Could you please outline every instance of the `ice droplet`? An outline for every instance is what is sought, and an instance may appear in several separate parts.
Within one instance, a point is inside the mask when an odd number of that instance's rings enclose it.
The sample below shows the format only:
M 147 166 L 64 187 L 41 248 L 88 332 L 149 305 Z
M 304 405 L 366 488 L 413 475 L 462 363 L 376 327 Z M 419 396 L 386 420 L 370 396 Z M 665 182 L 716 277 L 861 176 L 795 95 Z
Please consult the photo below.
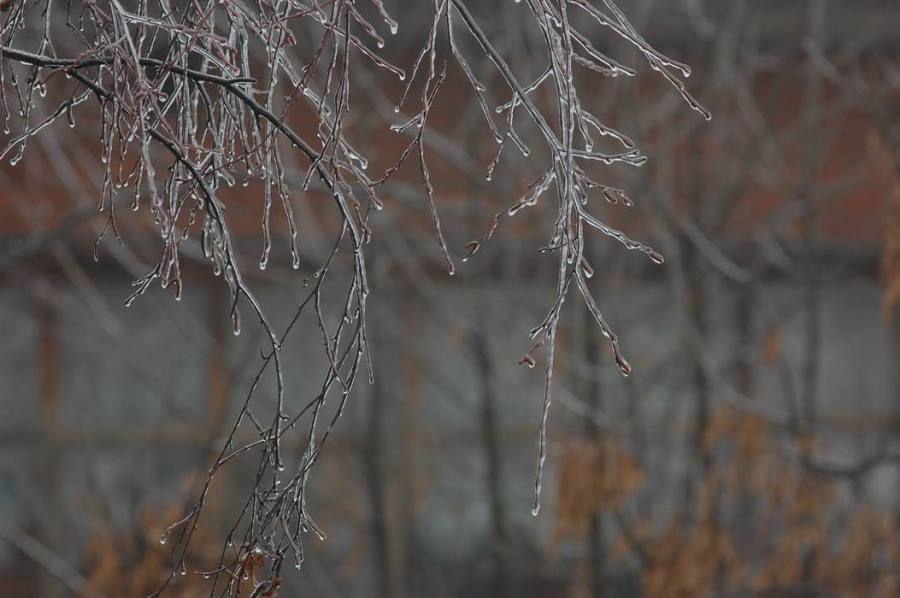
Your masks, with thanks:
M 465 252 L 461 259 L 462 262 L 465 262 L 472 256 L 477 252 L 480 247 L 480 243 L 477 241 L 473 241 L 466 244 L 465 248 Z
M 616 355 L 616 363 L 621 373 L 624 377 L 628 377 L 632 370 L 630 363 L 623 357 L 620 355 Z
M 583 259 L 580 264 L 583 272 L 584 276 L 589 279 L 594 276 L 594 272 L 593 267 L 586 261 L 588 260 Z

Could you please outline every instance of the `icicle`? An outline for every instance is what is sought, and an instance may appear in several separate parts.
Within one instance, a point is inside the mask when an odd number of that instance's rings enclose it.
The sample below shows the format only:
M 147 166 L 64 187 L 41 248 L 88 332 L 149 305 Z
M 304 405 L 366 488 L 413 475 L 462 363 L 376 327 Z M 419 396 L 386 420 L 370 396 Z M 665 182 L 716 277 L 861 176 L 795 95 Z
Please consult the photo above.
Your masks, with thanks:
M 241 323 L 240 312 L 236 308 L 232 314 L 233 333 L 235 336 L 239 336 L 241 332 Z
M 480 242 L 476 241 L 473 241 L 466 244 L 465 249 L 466 250 L 464 254 L 461 258 L 461 262 L 465 262 L 479 250 L 480 246 Z

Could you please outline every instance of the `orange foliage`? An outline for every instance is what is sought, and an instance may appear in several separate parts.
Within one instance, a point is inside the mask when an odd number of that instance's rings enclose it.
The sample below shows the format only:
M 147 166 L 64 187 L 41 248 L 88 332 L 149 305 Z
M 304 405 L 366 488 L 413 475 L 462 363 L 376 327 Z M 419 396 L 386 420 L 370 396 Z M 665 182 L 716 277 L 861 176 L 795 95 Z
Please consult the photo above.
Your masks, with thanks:
M 88 571 L 88 590 L 107 596 L 140 597 L 146 596 L 157 590 L 169 572 L 169 562 L 171 547 L 159 544 L 162 531 L 173 521 L 180 518 L 178 506 L 173 506 L 158 513 L 148 509 L 143 511 L 135 528 L 124 532 L 115 530 L 108 527 L 97 533 L 90 539 L 85 549 L 85 555 Z M 177 575 L 166 595 L 184 598 L 206 594 L 206 582 L 199 575 Z M 198 536 L 194 546 L 204 546 L 203 538 Z
M 674 598 L 736 593 L 742 595 L 772 596 L 790 594 L 815 595 L 826 589 L 840 596 L 896 596 L 900 590 L 900 542 L 896 518 L 872 505 L 854 502 L 841 480 L 814 473 L 786 456 L 769 423 L 758 417 L 723 409 L 713 414 L 704 438 L 704 449 L 710 457 L 710 465 L 697 481 L 690 505 L 673 509 L 666 523 L 652 523 L 649 518 L 625 533 L 623 525 L 609 526 L 612 559 L 622 560 L 640 552 L 643 596 Z M 566 536 L 575 539 L 583 538 L 592 515 L 607 512 L 623 515 L 636 501 L 642 488 L 643 474 L 621 445 L 607 439 L 600 445 L 574 444 L 567 450 L 560 479 L 555 542 Z M 797 451 L 812 450 L 812 438 L 795 439 Z
M 628 452 L 610 437 L 596 443 L 584 442 L 570 444 L 565 450 L 560 475 L 554 537 L 557 542 L 564 536 L 582 536 L 586 531 L 591 517 L 606 508 L 615 508 L 638 489 L 643 481 L 643 473 Z
M 883 303 L 885 314 L 889 316 L 894 309 L 900 302 L 900 183 L 897 183 L 891 191 L 887 199 L 885 229 L 885 235 L 882 248 L 881 265 L 881 271 L 883 282 L 885 286 Z
M 869 136 L 867 141 L 869 153 L 874 156 L 873 161 L 885 172 L 888 183 L 885 202 L 884 235 L 881 256 L 881 275 L 885 286 L 883 304 L 885 316 L 889 319 L 894 309 L 900 302 L 900 171 L 894 171 L 900 167 L 900 158 L 893 155 L 891 151 L 879 137 L 874 133 Z

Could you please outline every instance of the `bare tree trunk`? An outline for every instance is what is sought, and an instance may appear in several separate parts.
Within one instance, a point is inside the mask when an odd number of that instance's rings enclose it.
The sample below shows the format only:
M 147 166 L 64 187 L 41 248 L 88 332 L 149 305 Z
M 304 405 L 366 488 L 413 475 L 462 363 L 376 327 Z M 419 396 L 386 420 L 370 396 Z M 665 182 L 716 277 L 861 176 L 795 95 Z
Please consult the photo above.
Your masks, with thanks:
M 804 360 L 802 369 L 803 415 L 808 433 L 814 433 L 818 416 L 818 407 L 819 351 L 821 343 L 821 295 L 820 286 L 815 273 L 809 273 L 805 278 L 803 285 L 804 299 L 804 311 L 806 315 L 804 334 Z
M 386 475 L 384 464 L 384 425 L 387 406 L 382 376 L 375 376 L 374 383 L 370 386 L 371 392 L 363 457 L 369 506 L 372 559 L 379 598 L 392 598 L 394 594 L 394 583 L 390 560 L 389 532 L 387 524 L 388 515 L 385 479 Z M 378 317 L 370 319 L 369 329 L 374 341 L 378 342 Z
M 896 305 L 891 306 L 890 319 L 890 326 L 892 331 L 894 367 L 892 379 L 892 387 L 895 405 L 890 431 L 893 442 L 900 444 L 900 306 Z M 895 534 L 900 535 L 900 476 L 898 476 L 895 487 L 894 502 L 895 500 L 894 517 Z M 898 209 L 900 202 L 894 199 L 889 209 Z M 895 569 L 895 574 L 900 576 L 900 562 Z M 896 191 L 897 197 L 900 198 L 900 191 Z M 896 163 L 900 168 L 900 157 Z
M 398 585 L 404 589 L 396 594 L 415 598 L 423 593 L 421 589 L 422 577 L 419 568 L 422 561 L 419 549 L 418 522 L 418 503 L 420 499 L 418 484 L 419 471 L 417 458 L 423 447 L 423 440 L 420 431 L 422 426 L 421 415 L 422 392 L 421 367 L 408 347 L 404 355 L 405 385 L 402 412 L 403 457 L 400 506 L 403 518 L 402 530 L 402 544 L 397 556 L 398 562 L 397 573 Z M 419 303 L 409 298 L 406 316 L 407 336 L 415 339 L 419 333 L 418 312 Z
M 492 387 L 492 366 L 489 349 L 484 333 L 479 328 L 472 331 L 473 352 L 478 370 L 481 394 L 481 417 L 482 439 L 486 465 L 486 490 L 490 508 L 491 526 L 490 551 L 493 564 L 493 596 L 503 598 L 509 595 L 509 542 L 506 513 L 503 498 L 503 472 L 496 400 Z
M 43 431 L 45 442 L 37 474 L 43 493 L 45 515 L 35 526 L 35 535 L 38 541 L 47 546 L 62 546 L 59 530 L 59 514 L 64 512 L 58 501 L 60 485 L 60 478 L 57 436 L 57 414 L 60 396 L 60 354 L 58 316 L 55 306 L 47 302 L 40 302 L 38 306 L 39 338 L 37 361 L 38 370 L 39 398 Z M 40 583 L 41 595 L 50 598 L 64 595 L 65 588 L 56 577 L 42 577 Z
M 691 429 L 690 448 L 693 457 L 699 465 L 698 479 L 694 480 L 689 467 L 685 487 L 686 508 L 689 513 L 696 497 L 696 488 L 702 485 L 710 464 L 709 456 L 704 445 L 710 418 L 709 389 L 703 362 L 705 358 L 708 308 L 706 293 L 706 277 L 708 270 L 704 257 L 691 240 L 683 237 L 682 244 L 682 255 L 687 286 L 686 309 L 687 326 L 686 351 L 691 384 L 694 394 L 694 416 Z M 696 220 L 699 227 L 703 228 L 703 209 L 701 181 L 702 177 L 698 165 L 692 165 L 693 174 L 684 185 L 688 214 Z M 701 145 L 700 133 L 695 131 L 688 140 L 690 150 L 699 152 Z
M 698 493 L 702 491 L 711 463 L 709 452 L 706 446 L 706 439 L 710 422 L 709 387 L 703 364 L 705 345 L 707 341 L 707 314 L 708 306 L 704 283 L 702 258 L 691 248 L 686 254 L 689 285 L 686 308 L 689 325 L 694 336 L 693 342 L 689 341 L 689 360 L 690 382 L 694 395 L 694 416 L 690 431 L 689 448 L 693 463 L 686 469 L 685 492 L 685 512 L 689 518 L 696 515 L 699 508 Z
M 586 327 L 584 340 L 585 344 L 585 356 L 591 367 L 586 385 L 585 393 L 589 414 L 585 419 L 585 434 L 594 447 L 599 447 L 601 440 L 601 432 L 597 423 L 597 417 L 601 414 L 603 403 L 601 383 L 593 366 L 601 362 L 600 340 L 594 330 L 590 327 Z M 591 516 L 588 529 L 587 544 L 590 587 L 594 597 L 599 598 L 605 595 L 604 588 L 606 569 L 604 525 L 602 512 L 598 511 Z
M 821 161 L 822 148 L 817 145 L 808 142 L 805 146 L 804 165 L 805 178 L 801 191 L 801 200 L 805 202 L 804 209 L 805 234 L 803 238 L 803 248 L 806 254 L 803 275 L 804 311 L 806 315 L 804 334 L 804 360 L 802 368 L 802 401 L 803 415 L 808 433 L 813 433 L 816 427 L 819 371 L 819 353 L 821 342 L 821 288 L 815 255 L 818 245 L 818 212 L 816 202 L 817 171 L 816 167 Z M 805 112 L 811 128 L 817 126 L 815 116 L 822 108 L 823 79 L 811 59 L 808 68 Z M 817 44 L 824 43 L 826 24 L 826 4 L 824 0 L 811 0 L 809 6 L 809 36 Z M 815 135 L 814 129 L 810 134 Z
M 753 340 L 754 320 L 754 283 L 739 283 L 734 285 L 734 293 L 736 304 L 736 315 L 737 353 L 734 365 L 735 382 L 738 390 L 750 399 L 754 398 L 754 379 L 752 355 L 754 348 Z
M 211 293 L 208 299 L 210 315 L 208 322 L 210 333 L 210 352 L 208 376 L 208 423 L 207 442 L 211 449 L 211 454 L 215 449 L 215 444 L 222 433 L 228 408 L 230 381 L 230 369 L 227 361 L 227 343 L 228 299 L 216 293 Z

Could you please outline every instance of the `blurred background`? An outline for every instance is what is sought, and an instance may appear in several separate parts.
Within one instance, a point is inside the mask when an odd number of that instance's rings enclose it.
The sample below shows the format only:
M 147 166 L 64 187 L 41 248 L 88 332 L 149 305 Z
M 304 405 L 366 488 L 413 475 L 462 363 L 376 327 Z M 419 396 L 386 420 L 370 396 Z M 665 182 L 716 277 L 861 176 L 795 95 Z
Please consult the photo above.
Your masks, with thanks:
M 597 178 L 626 190 L 635 206 L 598 205 L 600 216 L 666 255 L 661 267 L 599 234 L 591 237 L 592 287 L 634 370 L 628 379 L 619 374 L 607 343 L 578 300 L 567 302 L 560 330 L 542 512 L 530 515 L 543 393 L 542 353 L 534 370 L 519 364 L 555 295 L 555 259 L 537 251 L 548 240 L 550 211 L 535 208 L 508 221 L 448 278 L 416 172 L 403 170 L 384 187 L 385 209 L 370 218 L 368 334 L 376 381 L 360 380 L 310 482 L 309 506 L 328 541 L 309 540 L 302 570 L 285 572 L 280 595 L 411 597 L 764 596 L 896 596 L 900 588 L 900 93 L 900 6 L 894 0 L 622 0 L 619 4 L 645 38 L 663 53 L 694 67 L 687 88 L 714 114 L 711 123 L 699 118 L 632 48 L 596 28 L 596 46 L 639 71 L 637 78 L 584 78 L 581 99 L 636 142 L 650 160 L 643 168 L 601 167 Z M 126 309 L 131 283 L 152 267 L 159 244 L 139 213 L 122 215 L 123 244 L 107 239 L 93 261 L 94 241 L 107 218 L 96 211 L 100 176 L 90 149 L 94 132 L 80 120 L 75 132 L 58 123 L 33 140 L 20 164 L 0 168 L 0 596 L 144 596 L 166 573 L 168 550 L 159 535 L 189 508 L 260 366 L 266 336 L 250 319 L 233 335 L 227 288 L 211 272 L 197 243 L 183 247 L 184 299 L 155 287 Z M 458 257 L 542 170 L 514 155 L 486 178 L 495 147 L 461 72 L 449 72 L 425 135 L 437 200 L 451 252 Z M 319 195 L 299 192 L 290 198 L 296 210 L 302 266 L 292 270 L 285 223 L 275 219 L 273 254 L 265 271 L 254 267 L 261 248 L 261 192 L 254 182 L 231 191 L 229 210 L 247 277 L 278 330 L 286 326 L 329 252 L 338 220 Z M 187 569 L 168 590 L 174 596 L 203 595 L 205 566 L 214 561 L 255 474 L 254 462 L 238 460 L 217 473 Z M 393 110 L 399 87 L 359 72 L 350 127 L 378 173 L 393 163 L 404 142 L 388 125 L 405 120 Z M 539 72 L 540 35 L 515 2 L 471 3 L 484 28 L 516 69 Z M 285 347 L 286 397 L 304 405 L 327 366 L 314 314 L 303 317 Z M 398 65 L 413 62 L 430 9 L 385 2 L 404 19 L 386 51 Z M 509 99 L 495 74 L 486 80 L 493 107 Z M 345 288 L 338 281 L 323 290 L 326 301 L 340 302 Z M 490 73 L 489 60 L 472 51 L 472 66 Z M 300 456 L 304 436 L 285 449 Z

